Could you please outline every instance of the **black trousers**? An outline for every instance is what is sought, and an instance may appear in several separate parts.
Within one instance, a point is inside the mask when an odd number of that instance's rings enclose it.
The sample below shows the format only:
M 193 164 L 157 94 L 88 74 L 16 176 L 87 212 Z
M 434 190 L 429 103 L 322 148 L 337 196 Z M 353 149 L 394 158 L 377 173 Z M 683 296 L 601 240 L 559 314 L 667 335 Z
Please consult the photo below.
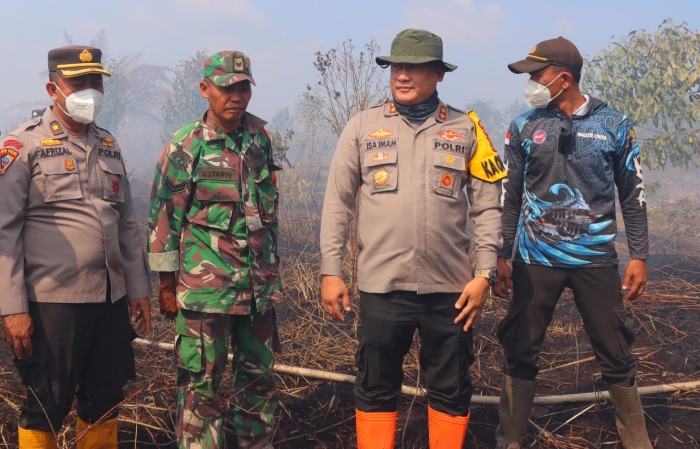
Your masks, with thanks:
M 535 380 L 538 370 L 537 363 L 547 328 L 550 323 L 557 303 L 565 287 L 569 287 L 573 291 L 575 303 L 579 311 L 604 381 L 613 384 L 633 385 L 638 364 L 631 352 L 635 336 L 632 317 L 627 314 L 623 300 L 620 277 L 617 266 L 594 268 L 557 268 L 517 263 L 513 263 L 513 296 L 507 315 L 499 325 L 498 336 L 504 349 L 506 359 L 505 372 L 512 377 L 525 380 Z
M 463 332 L 463 323 L 453 324 L 460 311 L 454 307 L 460 293 L 447 293 L 419 295 L 415 292 L 396 291 L 384 294 L 360 293 L 360 307 L 361 325 L 358 351 L 356 355 L 357 375 L 354 389 L 357 409 L 364 412 L 391 412 L 397 410 L 399 396 L 404 374 L 402 367 L 405 356 L 410 349 L 415 330 L 419 330 L 421 346 L 419 358 L 421 373 L 426 385 L 429 405 L 435 410 L 455 416 L 464 416 L 468 414 L 473 389 L 468 370 L 474 359 L 472 331 Z
M 117 417 L 118 410 L 109 411 L 124 399 L 122 388 L 128 380 L 135 378 L 134 357 L 131 342 L 135 334 L 130 324 L 128 312 L 128 302 L 125 298 L 115 303 L 110 302 L 94 304 L 29 303 L 29 312 L 33 322 L 34 333 L 31 339 L 34 353 L 13 360 L 26 390 L 26 400 L 21 409 L 19 424 L 23 429 L 59 432 L 64 419 L 70 411 L 74 398 L 77 398 L 77 414 L 84 422 L 94 422 L 109 412 L 108 418 Z

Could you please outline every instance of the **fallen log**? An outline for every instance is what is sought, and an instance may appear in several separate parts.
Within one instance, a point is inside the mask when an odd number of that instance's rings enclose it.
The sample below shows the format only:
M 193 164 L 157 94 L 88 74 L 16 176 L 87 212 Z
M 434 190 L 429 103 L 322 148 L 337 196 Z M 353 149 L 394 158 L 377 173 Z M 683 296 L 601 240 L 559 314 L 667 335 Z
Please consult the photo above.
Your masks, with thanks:
M 346 383 L 354 383 L 355 376 L 319 370 L 280 364 L 275 364 L 274 371 L 278 373 Z M 602 399 L 609 399 L 609 391 L 596 391 L 585 393 L 558 395 L 536 396 L 533 404 L 555 404 L 596 401 Z M 639 387 L 639 395 L 645 395 L 658 394 L 700 389 L 700 381 L 688 382 Z M 169 351 L 174 351 L 174 344 L 153 341 L 137 338 L 132 342 L 138 345 Z M 500 397 L 496 396 L 480 396 L 474 395 L 470 403 L 485 405 L 498 405 Z M 403 385 L 401 392 L 410 396 L 425 396 L 425 390 Z M 228 357 L 229 363 L 233 356 L 229 353 Z

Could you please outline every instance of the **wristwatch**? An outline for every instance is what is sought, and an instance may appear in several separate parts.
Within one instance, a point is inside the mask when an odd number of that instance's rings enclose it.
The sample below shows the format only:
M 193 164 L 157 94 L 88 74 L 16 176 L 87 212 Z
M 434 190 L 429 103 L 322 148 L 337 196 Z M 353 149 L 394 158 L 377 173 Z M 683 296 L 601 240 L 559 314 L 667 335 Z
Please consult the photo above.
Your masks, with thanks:
M 495 285 L 498 280 L 498 272 L 496 268 L 488 268 L 486 269 L 477 269 L 475 272 L 475 276 L 484 278 L 488 281 L 490 285 Z

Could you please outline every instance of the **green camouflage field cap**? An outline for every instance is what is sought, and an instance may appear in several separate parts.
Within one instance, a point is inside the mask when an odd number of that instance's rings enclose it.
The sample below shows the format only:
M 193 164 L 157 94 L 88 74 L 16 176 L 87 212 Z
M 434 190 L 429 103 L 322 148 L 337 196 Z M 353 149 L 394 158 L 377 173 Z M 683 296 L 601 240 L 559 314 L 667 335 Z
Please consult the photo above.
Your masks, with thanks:
M 443 44 L 442 39 L 438 36 L 425 30 L 410 29 L 406 29 L 397 34 L 392 43 L 390 56 L 380 56 L 375 59 L 380 66 L 385 67 L 393 63 L 416 64 L 421 64 L 436 61 L 440 61 L 448 72 L 454 71 L 458 66 L 443 62 Z
M 223 51 L 210 56 L 204 63 L 203 77 L 209 79 L 216 85 L 220 87 L 225 87 L 244 80 L 248 80 L 254 85 L 256 84 L 252 76 L 249 57 L 244 53 L 237 51 Z

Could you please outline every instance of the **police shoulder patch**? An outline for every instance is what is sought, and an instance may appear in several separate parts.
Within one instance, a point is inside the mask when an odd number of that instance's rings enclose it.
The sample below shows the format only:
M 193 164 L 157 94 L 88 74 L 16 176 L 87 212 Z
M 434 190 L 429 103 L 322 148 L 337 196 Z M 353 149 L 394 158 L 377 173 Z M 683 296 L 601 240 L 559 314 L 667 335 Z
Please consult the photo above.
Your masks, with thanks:
M 476 148 L 469 161 L 468 167 L 471 175 L 486 182 L 495 182 L 507 176 L 507 172 L 505 167 L 493 145 L 486 131 L 478 117 L 472 110 L 467 114 L 474 125 L 476 140 Z
M 19 151 L 13 148 L 2 148 L 0 151 L 0 167 L 3 171 L 8 169 L 19 155 Z

